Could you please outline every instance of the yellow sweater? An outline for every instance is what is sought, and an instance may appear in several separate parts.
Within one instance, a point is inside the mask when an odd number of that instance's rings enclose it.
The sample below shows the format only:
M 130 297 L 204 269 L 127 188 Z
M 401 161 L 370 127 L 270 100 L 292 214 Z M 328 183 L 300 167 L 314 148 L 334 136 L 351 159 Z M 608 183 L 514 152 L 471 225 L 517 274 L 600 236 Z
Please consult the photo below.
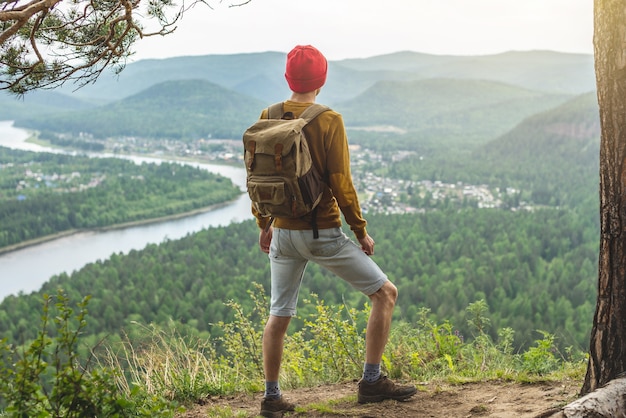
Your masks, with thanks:
M 357 238 L 363 238 L 366 234 L 366 222 L 362 216 L 357 194 L 353 185 L 350 168 L 350 159 L 347 138 L 342 116 L 333 110 L 324 112 L 307 125 L 304 129 L 308 142 L 314 166 L 322 176 L 329 187 L 325 188 L 322 199 L 317 209 L 317 225 L 319 229 L 331 228 L 341 226 L 341 220 L 340 211 Z M 310 216 L 298 219 L 282 218 L 275 218 L 274 226 L 285 229 L 298 230 L 312 230 Z M 287 100 L 283 105 L 283 112 L 292 112 L 297 118 L 312 103 L 300 103 Z M 269 223 L 269 218 L 260 217 L 253 207 L 252 212 L 260 228 L 264 228 Z M 267 118 L 267 108 L 261 113 L 261 118 Z

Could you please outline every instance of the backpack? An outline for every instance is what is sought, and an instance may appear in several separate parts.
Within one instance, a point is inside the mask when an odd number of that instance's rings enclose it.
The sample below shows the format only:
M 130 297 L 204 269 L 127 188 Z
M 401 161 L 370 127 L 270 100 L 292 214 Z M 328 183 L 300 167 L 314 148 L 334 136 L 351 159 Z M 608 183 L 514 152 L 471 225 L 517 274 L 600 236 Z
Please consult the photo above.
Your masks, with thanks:
M 271 217 L 267 229 L 275 217 L 300 218 L 312 212 L 312 224 L 315 238 L 317 238 L 317 228 L 315 218 L 315 209 L 321 199 L 325 183 L 313 165 L 311 156 L 303 128 L 320 114 L 331 109 L 326 106 L 314 103 L 306 109 L 299 118 L 294 118 L 291 112 L 283 113 L 283 103 L 278 103 L 268 107 L 268 119 L 260 119 L 247 129 L 243 136 L 247 191 L 254 207 L 262 217 Z

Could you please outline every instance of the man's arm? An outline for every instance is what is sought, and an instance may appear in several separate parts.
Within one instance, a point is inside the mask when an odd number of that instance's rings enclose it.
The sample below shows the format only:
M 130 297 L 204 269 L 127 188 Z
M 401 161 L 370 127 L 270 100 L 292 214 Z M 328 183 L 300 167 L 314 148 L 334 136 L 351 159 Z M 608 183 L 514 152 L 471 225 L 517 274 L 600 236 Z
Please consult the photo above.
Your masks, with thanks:
M 348 142 L 342 117 L 338 114 L 338 120 L 334 121 L 333 128 L 329 132 L 327 155 L 326 160 L 326 168 L 328 172 L 330 186 L 337 201 L 339 207 L 351 229 L 359 240 L 364 239 L 367 235 L 366 226 L 367 222 L 363 218 L 356 191 L 353 184 L 350 166 L 350 156 L 348 146 Z

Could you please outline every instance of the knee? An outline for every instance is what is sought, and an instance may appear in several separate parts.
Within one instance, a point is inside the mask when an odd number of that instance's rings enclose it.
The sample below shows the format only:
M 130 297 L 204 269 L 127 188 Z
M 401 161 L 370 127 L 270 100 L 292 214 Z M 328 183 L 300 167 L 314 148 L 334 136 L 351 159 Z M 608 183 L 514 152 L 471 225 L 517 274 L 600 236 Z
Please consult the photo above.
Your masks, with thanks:
M 266 323 L 264 331 L 265 334 L 274 336 L 283 335 L 286 333 L 289 324 L 292 317 L 282 317 L 270 315 Z
M 396 301 L 398 296 L 398 292 L 397 288 L 394 284 L 389 281 L 387 281 L 383 287 L 384 288 L 388 298 L 392 301 L 394 305 Z
M 396 301 L 398 296 L 398 291 L 395 285 L 388 280 L 377 292 L 372 295 L 372 299 L 380 302 L 386 305 L 391 307 L 395 306 Z

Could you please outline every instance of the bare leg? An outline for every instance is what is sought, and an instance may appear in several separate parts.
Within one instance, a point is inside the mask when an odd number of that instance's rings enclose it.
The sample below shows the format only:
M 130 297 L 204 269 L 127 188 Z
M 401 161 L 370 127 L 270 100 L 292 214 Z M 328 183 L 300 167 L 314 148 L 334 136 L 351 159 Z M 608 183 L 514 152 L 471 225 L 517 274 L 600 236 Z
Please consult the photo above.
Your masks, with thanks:
M 263 335 L 263 356 L 265 380 L 271 382 L 278 381 L 282 358 L 284 343 L 284 339 L 291 317 L 282 317 L 270 315 L 266 324 Z
M 390 331 L 392 316 L 398 294 L 397 289 L 393 283 L 387 281 L 377 292 L 369 296 L 372 303 L 372 309 L 368 321 L 366 331 L 366 363 L 373 364 L 380 364 Z

